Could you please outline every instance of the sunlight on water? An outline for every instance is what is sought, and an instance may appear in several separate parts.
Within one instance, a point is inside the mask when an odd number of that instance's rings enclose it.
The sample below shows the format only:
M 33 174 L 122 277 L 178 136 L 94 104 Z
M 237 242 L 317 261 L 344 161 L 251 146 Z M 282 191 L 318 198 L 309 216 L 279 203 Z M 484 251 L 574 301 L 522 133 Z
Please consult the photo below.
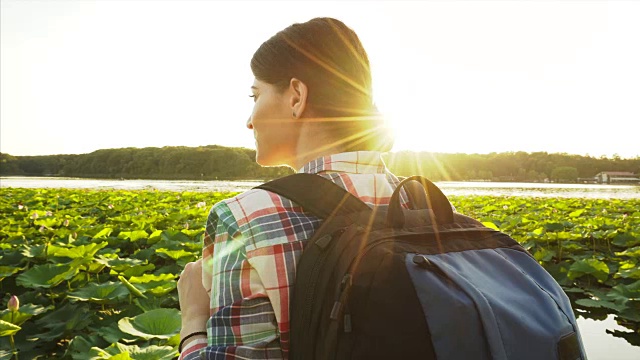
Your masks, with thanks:
M 632 346 L 624 339 L 612 336 L 606 333 L 606 330 L 617 330 L 627 332 L 630 330 L 617 324 L 613 315 L 609 315 L 604 321 L 598 321 L 581 317 L 577 319 L 579 328 L 586 352 L 589 360 L 635 360 L 640 359 L 640 347 L 636 347 Z
M 640 186 L 619 185 L 581 184 L 522 183 L 492 182 L 436 182 L 446 195 L 475 195 L 549 197 L 597 198 L 608 199 L 612 198 L 625 199 L 640 198 Z M 203 181 L 181 180 L 123 180 L 44 177 L 0 177 L 0 187 L 47 188 L 69 188 L 137 190 L 152 189 L 169 191 L 234 192 L 246 191 L 262 183 L 258 180 L 236 181 Z

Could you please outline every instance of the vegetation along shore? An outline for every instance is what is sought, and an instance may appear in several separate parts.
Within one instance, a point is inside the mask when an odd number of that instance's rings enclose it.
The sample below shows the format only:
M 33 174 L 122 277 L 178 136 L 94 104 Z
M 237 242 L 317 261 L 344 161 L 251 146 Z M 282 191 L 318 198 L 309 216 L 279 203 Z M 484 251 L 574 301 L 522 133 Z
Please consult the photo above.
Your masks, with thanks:
M 255 161 L 255 150 L 212 145 L 197 147 L 127 148 L 99 150 L 88 154 L 35 156 L 12 156 L 8 154 L 0 154 L 0 175 L 53 176 L 63 176 L 93 178 L 204 180 L 272 179 L 292 173 L 291 169 L 284 167 L 261 168 Z M 519 152 L 481 154 L 454 154 L 404 151 L 385 154 L 385 160 L 391 171 L 400 176 L 423 175 L 435 181 L 463 181 L 467 180 L 541 182 L 545 181 L 562 182 L 573 182 L 592 181 L 596 175 L 602 172 L 625 172 L 637 177 L 640 172 L 640 156 L 632 159 L 612 158 L 538 152 L 531 153 Z

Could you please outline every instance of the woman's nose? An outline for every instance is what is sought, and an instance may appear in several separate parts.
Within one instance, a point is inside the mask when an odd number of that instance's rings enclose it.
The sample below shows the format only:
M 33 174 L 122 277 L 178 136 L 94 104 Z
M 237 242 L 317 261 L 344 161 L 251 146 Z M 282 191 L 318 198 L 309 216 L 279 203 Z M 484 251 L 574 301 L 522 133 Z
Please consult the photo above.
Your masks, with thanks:
M 250 116 L 247 121 L 246 126 L 249 129 L 253 129 L 252 120 Z

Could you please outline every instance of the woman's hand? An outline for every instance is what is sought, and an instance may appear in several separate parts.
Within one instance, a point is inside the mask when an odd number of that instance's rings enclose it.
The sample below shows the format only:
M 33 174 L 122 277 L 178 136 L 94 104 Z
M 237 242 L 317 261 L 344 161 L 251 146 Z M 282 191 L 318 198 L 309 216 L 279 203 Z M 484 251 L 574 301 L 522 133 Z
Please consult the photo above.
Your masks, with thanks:
M 199 261 L 187 263 L 179 278 L 177 286 L 182 319 L 181 338 L 186 336 L 195 332 L 206 331 L 206 324 L 210 316 L 210 300 L 202 282 L 202 263 L 200 259 Z

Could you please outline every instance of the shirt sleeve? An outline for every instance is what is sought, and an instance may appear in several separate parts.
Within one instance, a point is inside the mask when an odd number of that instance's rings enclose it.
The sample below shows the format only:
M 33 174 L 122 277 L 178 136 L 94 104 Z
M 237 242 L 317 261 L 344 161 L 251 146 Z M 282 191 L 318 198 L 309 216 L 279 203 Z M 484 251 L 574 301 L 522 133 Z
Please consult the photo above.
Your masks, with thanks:
M 203 241 L 203 285 L 210 294 L 210 308 L 211 316 L 207 324 L 208 340 L 207 345 L 193 351 L 199 355 L 199 359 L 232 359 L 241 358 L 264 359 L 281 359 L 282 354 L 274 311 L 267 294 L 256 271 L 247 260 L 246 244 L 251 241 L 251 231 L 247 231 L 245 219 L 240 219 L 240 224 L 227 204 L 223 201 L 215 205 L 211 210 L 208 218 Z M 186 360 L 191 360 L 197 357 L 185 357 Z
M 200 359 L 200 350 L 207 346 L 207 339 L 196 339 L 185 346 L 185 347 L 180 355 L 179 360 L 196 360 Z

